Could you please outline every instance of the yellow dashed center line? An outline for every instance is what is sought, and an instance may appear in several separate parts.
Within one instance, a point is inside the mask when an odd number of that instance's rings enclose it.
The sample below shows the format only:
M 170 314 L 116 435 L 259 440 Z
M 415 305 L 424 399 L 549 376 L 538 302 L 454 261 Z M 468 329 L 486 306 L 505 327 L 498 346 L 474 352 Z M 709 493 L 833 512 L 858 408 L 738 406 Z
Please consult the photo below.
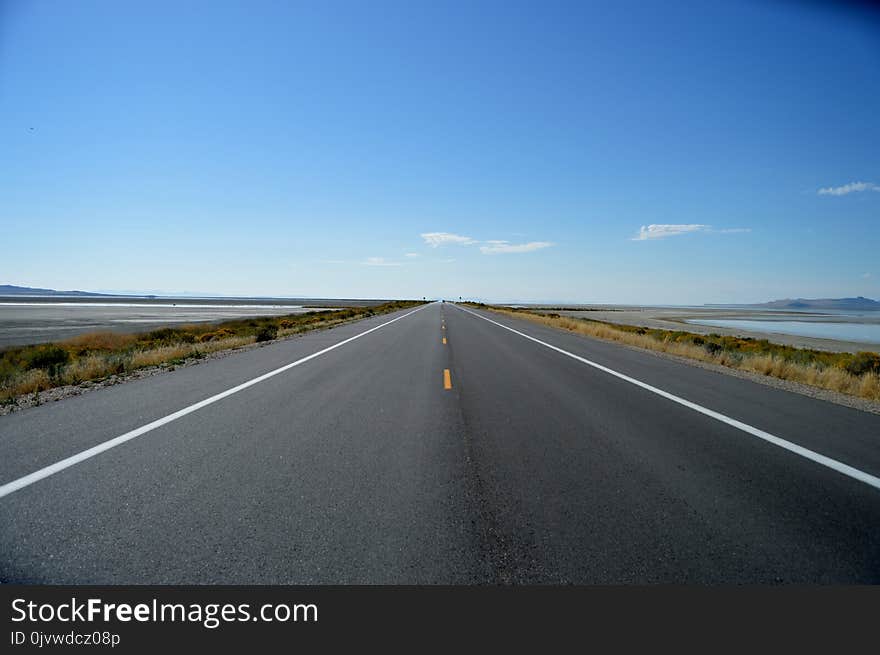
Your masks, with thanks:
M 451 377 L 449 369 L 444 369 L 443 375 L 443 379 L 444 389 L 448 390 L 452 388 Z

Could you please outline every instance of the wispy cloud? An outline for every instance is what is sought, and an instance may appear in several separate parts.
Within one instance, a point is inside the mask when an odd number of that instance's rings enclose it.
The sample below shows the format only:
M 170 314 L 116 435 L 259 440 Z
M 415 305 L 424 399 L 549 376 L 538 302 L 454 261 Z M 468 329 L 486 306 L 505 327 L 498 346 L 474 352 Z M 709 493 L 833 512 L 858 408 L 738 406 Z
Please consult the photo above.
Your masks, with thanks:
M 471 245 L 478 242 L 469 237 L 447 232 L 430 232 L 419 235 L 424 239 L 426 244 L 434 248 L 446 245 Z
M 701 224 L 650 224 L 652 225 L 642 226 L 636 236 L 631 239 L 635 241 L 642 241 L 659 239 L 686 234 L 693 233 L 734 234 L 751 232 L 751 228 L 724 228 L 714 229 L 711 225 Z
M 418 258 L 420 255 L 417 253 L 406 253 L 404 256 L 407 258 Z
M 553 243 L 540 241 L 517 244 L 512 244 L 504 240 L 491 240 L 486 242 L 487 245 L 480 246 L 480 251 L 484 254 L 513 254 L 530 252 L 553 246 Z
M 364 265 L 373 266 L 401 266 L 401 263 L 388 260 L 383 257 L 368 257 L 363 263 Z
M 553 242 L 539 241 L 515 244 L 505 240 L 478 240 L 470 237 L 447 232 L 430 232 L 420 234 L 426 244 L 434 248 L 447 245 L 479 245 L 479 249 L 484 255 L 523 253 L 529 252 L 553 246 Z M 417 253 L 409 253 L 406 257 L 417 257 Z
M 816 192 L 820 195 L 826 195 L 841 196 L 856 192 L 869 191 L 867 190 L 880 192 L 880 185 L 869 182 L 852 182 L 841 186 L 821 188 Z
M 704 231 L 708 230 L 711 226 L 702 224 L 652 224 L 645 226 L 641 226 L 639 232 L 632 240 L 642 241 L 647 240 L 660 239 L 690 233 Z

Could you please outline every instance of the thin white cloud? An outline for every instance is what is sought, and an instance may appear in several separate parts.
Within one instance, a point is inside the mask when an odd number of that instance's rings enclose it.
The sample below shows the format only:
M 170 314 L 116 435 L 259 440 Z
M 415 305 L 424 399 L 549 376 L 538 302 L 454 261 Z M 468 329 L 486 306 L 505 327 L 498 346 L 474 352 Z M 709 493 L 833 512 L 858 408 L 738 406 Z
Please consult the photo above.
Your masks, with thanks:
M 869 191 L 867 190 L 880 192 L 880 185 L 869 182 L 852 182 L 841 186 L 821 188 L 816 192 L 820 195 L 826 195 L 841 196 L 856 192 Z
M 689 233 L 705 231 L 709 229 L 710 225 L 698 224 L 652 224 L 645 226 L 641 226 L 639 233 L 631 240 L 641 241 L 665 238 Z
M 471 245 L 478 242 L 469 237 L 447 232 L 430 232 L 419 235 L 424 239 L 426 244 L 434 248 L 447 245 Z
M 418 258 L 420 255 L 417 253 L 406 253 L 404 256 L 407 258 Z
M 636 236 L 631 239 L 635 241 L 642 241 L 659 239 L 691 233 L 736 234 L 752 232 L 751 228 L 726 228 L 714 229 L 712 226 L 704 224 L 650 224 L 652 225 L 642 226 Z
M 401 266 L 401 263 L 388 260 L 383 257 L 368 257 L 363 263 L 364 265 L 371 266 Z
M 553 242 L 535 241 L 526 243 L 512 244 L 508 240 L 492 239 L 480 241 L 470 237 L 446 232 L 430 232 L 420 234 L 426 244 L 434 248 L 447 245 L 478 245 L 482 254 L 490 255 L 495 254 L 502 254 L 525 253 L 553 246 Z M 417 257 L 417 253 L 410 253 L 405 257 Z M 449 259 L 444 261 L 452 262 L 456 260 Z
M 485 242 L 489 245 L 480 246 L 480 251 L 484 254 L 513 254 L 530 252 L 553 246 L 554 244 L 550 242 L 539 242 L 539 241 L 520 244 L 512 244 L 507 241 L 501 240 L 492 240 Z
M 872 274 L 873 273 L 868 272 L 864 272 L 861 277 L 864 279 L 869 279 L 873 277 Z
M 751 227 L 729 227 L 721 228 L 716 230 L 710 225 L 704 225 L 700 223 L 673 224 L 675 225 L 663 224 L 642 225 L 638 233 L 632 239 L 632 241 L 649 241 L 652 239 L 664 239 L 667 237 L 673 237 L 682 234 L 691 234 L 695 232 L 709 232 L 713 234 L 742 234 L 753 231 Z

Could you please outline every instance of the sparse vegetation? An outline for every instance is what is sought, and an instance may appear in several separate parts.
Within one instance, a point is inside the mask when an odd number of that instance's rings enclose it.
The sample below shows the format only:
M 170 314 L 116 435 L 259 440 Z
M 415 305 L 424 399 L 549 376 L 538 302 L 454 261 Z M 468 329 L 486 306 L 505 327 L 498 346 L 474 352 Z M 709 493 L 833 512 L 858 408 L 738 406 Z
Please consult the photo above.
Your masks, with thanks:
M 242 347 L 253 343 L 266 342 L 315 329 L 328 328 L 354 320 L 419 305 L 420 301 L 395 301 L 372 307 L 353 307 L 340 310 L 327 310 L 281 316 L 240 319 L 211 324 L 198 324 L 164 328 L 140 334 L 121 334 L 110 332 L 88 333 L 57 343 L 12 347 L 0 351 L 0 404 L 14 403 L 16 397 L 33 394 L 37 400 L 40 392 L 59 386 L 101 380 L 113 375 L 121 375 L 141 368 L 164 365 L 178 365 L 214 352 Z
M 257 332 L 255 338 L 256 342 L 262 342 L 274 340 L 277 336 L 278 332 L 278 326 L 274 325 L 263 325 Z
M 592 337 L 653 350 L 810 385 L 875 401 L 880 401 L 880 354 L 872 352 L 851 353 L 818 351 L 773 343 L 767 340 L 714 334 L 702 335 L 684 331 L 675 331 L 617 324 L 526 309 L 490 306 L 477 304 L 475 306 Z

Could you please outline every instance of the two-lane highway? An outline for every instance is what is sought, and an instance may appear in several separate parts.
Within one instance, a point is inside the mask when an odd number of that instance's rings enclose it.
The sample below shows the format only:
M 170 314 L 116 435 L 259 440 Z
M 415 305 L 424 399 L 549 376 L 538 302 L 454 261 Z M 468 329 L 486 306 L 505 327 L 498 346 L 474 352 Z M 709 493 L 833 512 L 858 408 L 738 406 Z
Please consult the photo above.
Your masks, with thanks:
M 0 581 L 76 583 L 367 583 L 880 582 L 880 488 L 880 417 L 624 348 L 469 308 L 436 303 L 411 311 L 375 318 L 0 417 Z
M 569 356 L 574 355 L 749 425 L 775 430 L 774 435 L 833 456 L 875 475 L 880 471 L 880 417 L 796 395 L 622 347 L 483 312 L 451 311 L 456 374 L 468 433 L 497 536 L 496 549 L 503 554 L 502 579 L 517 582 L 833 582 L 878 581 L 880 567 L 880 490 L 866 484 Z

